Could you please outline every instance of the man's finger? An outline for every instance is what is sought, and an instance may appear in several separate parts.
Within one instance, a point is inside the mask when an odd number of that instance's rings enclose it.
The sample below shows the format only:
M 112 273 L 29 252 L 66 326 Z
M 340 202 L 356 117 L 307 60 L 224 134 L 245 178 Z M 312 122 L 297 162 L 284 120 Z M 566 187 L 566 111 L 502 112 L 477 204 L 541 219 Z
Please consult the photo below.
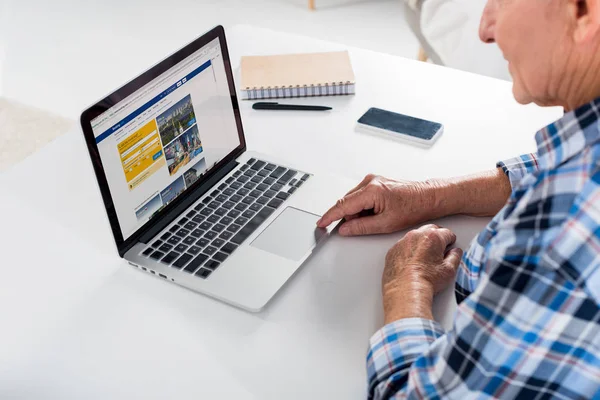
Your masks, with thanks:
M 368 235 L 375 234 L 384 233 L 383 226 L 382 215 L 376 215 L 374 216 L 368 216 L 355 218 L 351 220 L 344 222 L 340 227 L 339 231 L 340 235 L 345 236 L 353 236 Z
M 440 228 L 434 230 L 435 234 L 441 239 L 443 243 L 444 249 L 449 246 L 455 243 L 456 239 L 456 235 L 453 232 L 446 228 Z
M 348 216 L 360 213 L 361 211 L 373 208 L 373 198 L 371 194 L 363 190 L 360 190 L 356 192 L 346 196 L 338 201 L 335 205 L 326 212 L 317 223 L 317 226 L 323 228 L 328 226 L 333 222 Z
M 454 269 L 458 268 L 459 265 L 462 258 L 463 252 L 462 250 L 458 248 L 454 248 L 449 251 L 446 255 L 444 261 Z
M 346 196 L 355 192 L 367 185 L 373 180 L 374 176 L 375 175 L 370 174 L 366 176 L 365 177 L 361 182 L 356 186 L 346 193 Z

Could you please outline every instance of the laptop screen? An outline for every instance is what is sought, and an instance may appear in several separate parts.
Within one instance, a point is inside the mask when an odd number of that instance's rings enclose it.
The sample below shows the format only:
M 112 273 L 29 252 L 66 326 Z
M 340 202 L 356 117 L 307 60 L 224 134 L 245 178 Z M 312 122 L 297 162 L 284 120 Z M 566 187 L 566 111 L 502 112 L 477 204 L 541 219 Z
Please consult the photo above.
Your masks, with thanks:
M 124 240 L 128 238 L 181 194 L 203 175 L 240 145 L 240 141 L 219 40 L 217 38 L 91 121 L 92 128 Z

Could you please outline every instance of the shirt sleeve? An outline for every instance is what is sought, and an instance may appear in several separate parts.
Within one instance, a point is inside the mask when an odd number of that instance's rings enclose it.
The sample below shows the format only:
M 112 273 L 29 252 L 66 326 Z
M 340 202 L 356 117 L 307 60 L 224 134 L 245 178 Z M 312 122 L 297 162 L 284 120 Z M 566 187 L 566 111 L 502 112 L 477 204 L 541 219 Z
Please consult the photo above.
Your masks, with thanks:
M 514 190 L 524 176 L 537 171 L 539 169 L 537 159 L 537 155 L 533 153 L 529 153 L 516 157 L 498 162 L 496 166 L 502 169 L 509 179 L 513 190 Z

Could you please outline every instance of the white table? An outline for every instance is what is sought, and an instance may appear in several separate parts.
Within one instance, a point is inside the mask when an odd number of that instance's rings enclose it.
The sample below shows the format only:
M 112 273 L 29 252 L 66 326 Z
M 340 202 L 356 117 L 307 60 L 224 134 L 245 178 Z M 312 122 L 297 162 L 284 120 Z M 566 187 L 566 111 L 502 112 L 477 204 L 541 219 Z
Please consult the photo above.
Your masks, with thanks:
M 120 398 L 271 399 L 361 399 L 365 392 L 365 355 L 369 336 L 382 325 L 380 278 L 386 251 L 402 234 L 348 239 L 333 236 L 303 267 L 261 314 L 247 313 L 131 269 L 116 253 L 80 132 L 75 131 L 59 139 L 0 177 L 0 321 L 0 398 L 55 398 L 116 399 Z M 306 103 L 332 105 L 331 113 L 254 112 L 246 101 L 241 104 L 249 148 L 278 156 L 315 172 L 325 170 L 357 180 L 369 171 L 396 178 L 415 179 L 462 174 L 493 168 L 496 160 L 534 150 L 533 132 L 560 116 L 560 110 L 518 106 L 513 100 L 509 83 L 351 47 L 350 52 L 358 83 L 356 96 L 302 100 Z M 426 150 L 354 132 L 355 120 L 372 105 L 445 123 L 445 132 L 433 149 Z M 335 44 L 243 26 L 228 31 L 230 49 L 236 69 L 240 55 L 341 49 Z M 488 220 L 457 217 L 440 222 L 457 232 L 459 246 L 466 247 L 473 236 Z M 449 328 L 455 303 L 451 289 L 436 298 L 435 317 Z

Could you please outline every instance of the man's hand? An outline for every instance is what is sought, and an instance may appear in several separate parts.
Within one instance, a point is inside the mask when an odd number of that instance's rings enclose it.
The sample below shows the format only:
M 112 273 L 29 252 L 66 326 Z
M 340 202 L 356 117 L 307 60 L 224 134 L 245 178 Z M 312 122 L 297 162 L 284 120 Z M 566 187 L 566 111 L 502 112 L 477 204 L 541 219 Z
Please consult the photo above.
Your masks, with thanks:
M 343 218 L 347 221 L 342 224 L 339 231 L 341 235 L 347 236 L 389 233 L 403 229 L 439 216 L 435 211 L 437 205 L 436 200 L 436 185 L 432 183 L 397 181 L 374 175 L 367 175 L 361 183 L 349 192 L 324 214 L 317 224 L 320 228 L 326 227 L 335 221 Z
M 432 306 L 433 296 L 445 288 L 454 280 L 459 263 L 463 252 L 457 248 L 447 251 L 448 247 L 455 243 L 456 237 L 450 230 L 433 225 L 426 225 L 418 229 L 409 232 L 387 252 L 385 267 L 382 279 L 382 287 L 384 310 L 386 324 L 399 319 L 414 317 L 432 319 Z

